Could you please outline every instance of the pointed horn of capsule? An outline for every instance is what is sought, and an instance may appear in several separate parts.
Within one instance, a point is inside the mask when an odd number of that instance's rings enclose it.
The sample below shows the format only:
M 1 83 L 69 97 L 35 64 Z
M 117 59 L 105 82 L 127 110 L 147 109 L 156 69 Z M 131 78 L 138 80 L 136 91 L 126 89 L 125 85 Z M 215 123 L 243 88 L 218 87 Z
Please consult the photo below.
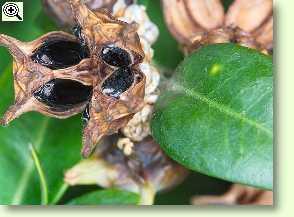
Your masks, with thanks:
M 14 58 L 17 62 L 24 62 L 24 61 L 26 57 L 26 53 L 24 43 L 10 36 L 2 34 L 0 34 L 0 45 L 2 45 L 8 48 L 9 51 Z
M 23 114 L 27 112 L 35 110 L 34 109 L 33 102 L 32 98 L 28 98 L 30 99 L 26 99 L 11 106 L 9 108 L 5 113 L 3 117 L 0 120 L 0 125 L 5 126 L 9 124 L 9 123 Z
M 101 28 L 104 29 L 113 29 L 113 28 L 117 29 L 117 26 L 111 26 L 111 23 L 115 24 L 118 23 L 107 11 L 100 12 L 98 11 L 94 13 L 80 0 L 69 0 L 76 22 L 82 26 L 83 28 L 94 27 L 95 25 L 95 29 L 98 30 Z M 104 25 L 109 22 L 109 26 L 105 27 Z M 100 31 L 101 33 L 102 35 L 102 31 Z

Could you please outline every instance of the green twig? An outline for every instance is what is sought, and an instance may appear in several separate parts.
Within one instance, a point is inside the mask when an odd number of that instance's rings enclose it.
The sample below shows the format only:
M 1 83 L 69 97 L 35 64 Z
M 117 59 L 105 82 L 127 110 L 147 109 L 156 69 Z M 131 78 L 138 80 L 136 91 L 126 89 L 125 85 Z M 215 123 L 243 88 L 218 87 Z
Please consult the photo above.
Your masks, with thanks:
M 30 144 L 29 147 L 30 148 L 32 157 L 38 173 L 39 174 L 41 189 L 41 204 L 43 205 L 47 205 L 48 203 L 48 191 L 46 179 L 42 168 L 37 154 L 35 149 L 34 148 L 32 144 Z

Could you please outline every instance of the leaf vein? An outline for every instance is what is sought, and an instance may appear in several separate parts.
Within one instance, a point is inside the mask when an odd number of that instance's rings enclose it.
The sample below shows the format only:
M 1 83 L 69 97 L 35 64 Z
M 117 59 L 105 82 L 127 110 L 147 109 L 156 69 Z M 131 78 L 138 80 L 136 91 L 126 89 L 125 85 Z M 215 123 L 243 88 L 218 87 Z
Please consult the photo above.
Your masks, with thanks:
M 191 90 L 183 86 L 178 84 L 174 81 L 173 80 L 172 90 L 179 92 L 183 92 L 189 96 L 195 99 L 199 100 L 222 113 L 223 113 L 231 117 L 241 121 L 251 126 L 252 126 L 266 134 L 270 137 L 272 137 L 272 131 L 261 124 L 231 109 L 226 106 L 219 104 L 221 103 L 216 102 L 213 100 L 208 98 L 197 92 L 193 90 Z

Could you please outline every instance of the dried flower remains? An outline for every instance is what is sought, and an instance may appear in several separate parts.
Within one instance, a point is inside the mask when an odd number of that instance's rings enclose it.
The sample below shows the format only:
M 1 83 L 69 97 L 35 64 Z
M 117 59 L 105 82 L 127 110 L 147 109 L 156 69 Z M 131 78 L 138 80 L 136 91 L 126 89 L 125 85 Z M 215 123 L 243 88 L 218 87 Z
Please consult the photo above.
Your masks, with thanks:
M 213 0 L 209 1 L 205 0 L 162 0 L 163 9 L 165 20 L 169 29 L 172 34 L 183 47 L 184 53 L 189 53 L 201 46 L 206 44 L 219 43 L 226 43 L 230 42 L 234 43 L 238 43 L 244 46 L 260 50 L 265 53 L 269 53 L 272 52 L 273 44 L 273 4 L 272 0 L 235 0 L 231 5 L 226 14 L 225 12 L 221 0 Z

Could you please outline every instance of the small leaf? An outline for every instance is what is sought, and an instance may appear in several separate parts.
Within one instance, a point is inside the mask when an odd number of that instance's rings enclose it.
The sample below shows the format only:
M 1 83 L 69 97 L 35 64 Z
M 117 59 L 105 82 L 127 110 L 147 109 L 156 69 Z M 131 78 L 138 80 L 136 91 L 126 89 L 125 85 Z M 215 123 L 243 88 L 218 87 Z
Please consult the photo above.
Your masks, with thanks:
M 75 198 L 68 203 L 70 205 L 134 205 L 138 204 L 140 198 L 139 195 L 134 193 L 120 190 L 116 189 L 109 189 L 105 190 L 101 190 L 89 193 L 77 198 Z
M 270 57 L 250 49 L 231 44 L 218 44 L 201 48 L 183 61 L 177 69 L 175 76 L 161 96 L 156 107 L 156 112 L 152 122 L 152 133 L 157 141 L 170 157 L 187 167 L 193 170 L 212 176 L 235 182 L 246 184 L 268 189 L 272 189 L 273 175 L 273 136 L 272 125 L 273 121 L 272 72 L 272 61 Z

